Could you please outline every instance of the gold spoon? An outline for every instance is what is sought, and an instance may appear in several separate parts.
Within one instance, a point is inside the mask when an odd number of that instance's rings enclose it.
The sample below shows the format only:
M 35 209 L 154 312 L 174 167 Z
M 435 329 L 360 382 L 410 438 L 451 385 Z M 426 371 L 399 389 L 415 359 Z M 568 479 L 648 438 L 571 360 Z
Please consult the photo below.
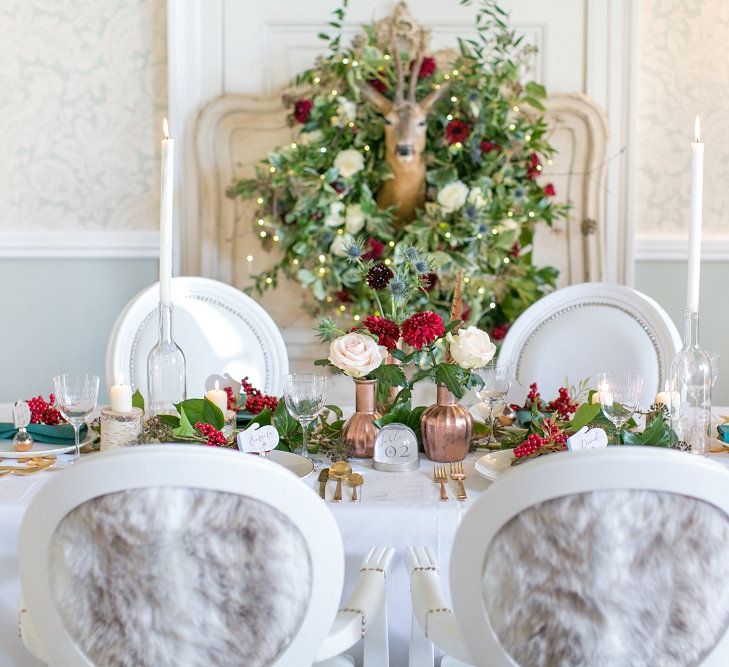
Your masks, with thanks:
M 341 502 L 342 498 L 342 481 L 348 477 L 352 472 L 351 466 L 345 461 L 337 461 L 330 466 L 329 477 L 336 480 L 337 483 L 333 499 L 336 502 Z
M 348 484 L 353 487 L 351 501 L 358 501 L 357 488 L 363 484 L 364 480 L 362 474 L 354 472 L 348 476 L 347 481 Z

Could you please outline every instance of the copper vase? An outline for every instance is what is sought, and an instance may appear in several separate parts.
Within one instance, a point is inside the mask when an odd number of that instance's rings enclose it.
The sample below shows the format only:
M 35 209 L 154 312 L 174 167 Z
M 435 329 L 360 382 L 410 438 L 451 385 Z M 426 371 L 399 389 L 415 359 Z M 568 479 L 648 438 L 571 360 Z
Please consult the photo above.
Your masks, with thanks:
M 359 458 L 369 458 L 373 456 L 375 439 L 379 429 L 373 422 L 381 416 L 376 410 L 375 402 L 376 388 L 376 380 L 361 380 L 355 379 L 355 413 L 348 419 L 343 428 L 342 435 L 344 440 L 352 441 L 354 448 L 353 456 Z
M 449 462 L 462 461 L 468 452 L 473 431 L 473 419 L 469 410 L 458 403 L 454 395 L 443 385 L 437 385 L 437 402 L 425 409 L 421 417 L 421 433 L 426 456 L 431 460 L 438 462 Z

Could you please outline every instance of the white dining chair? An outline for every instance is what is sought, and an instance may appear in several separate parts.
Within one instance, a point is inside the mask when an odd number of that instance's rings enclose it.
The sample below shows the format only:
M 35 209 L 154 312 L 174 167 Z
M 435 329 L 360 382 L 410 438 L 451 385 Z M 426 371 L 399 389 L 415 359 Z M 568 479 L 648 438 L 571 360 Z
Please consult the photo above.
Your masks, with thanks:
M 532 382 L 538 383 L 542 396 L 554 397 L 566 378 L 576 386 L 583 378 L 591 378 L 594 387 L 597 373 L 605 371 L 627 371 L 640 373 L 644 380 L 641 405 L 650 405 L 668 377 L 672 358 L 681 346 L 681 338 L 676 327 L 664 309 L 653 299 L 633 289 L 611 283 L 582 283 L 559 289 L 536 302 L 521 314 L 512 325 L 502 344 L 500 357 L 514 361 L 517 384 L 512 389 L 512 401 L 520 404 Z
M 123 665 L 135 666 L 298 667 L 314 664 L 320 667 L 352 666 L 352 660 L 341 654 L 363 639 L 364 666 L 377 667 L 388 664 L 386 578 L 394 552 L 391 548 L 373 548 L 363 561 L 352 595 L 340 606 L 344 568 L 343 542 L 331 511 L 312 489 L 278 464 L 254 456 L 195 445 L 151 445 L 97 455 L 55 475 L 38 492 L 29 505 L 20 530 L 19 555 L 22 596 L 20 615 L 21 635 L 27 647 L 42 661 L 60 667 Z
M 288 356 L 282 335 L 272 318 L 256 301 L 239 290 L 223 282 L 201 277 L 177 277 L 172 279 L 171 289 L 174 305 L 173 336 L 186 358 L 187 397 L 200 397 L 218 381 L 221 387 L 239 385 L 242 378 L 248 376 L 252 384 L 265 393 L 280 396 L 282 392 L 282 378 L 288 371 Z M 115 384 L 120 378 L 147 396 L 147 356 L 158 340 L 158 320 L 159 288 L 156 282 L 135 296 L 119 315 L 111 332 L 106 351 L 106 378 L 109 385 Z
M 496 481 L 466 513 L 456 535 L 450 560 L 451 609 L 442 595 L 435 554 L 430 549 L 410 547 L 404 558 L 410 575 L 414 621 L 412 667 L 433 665 L 432 641 L 449 655 L 441 665 L 471 664 L 480 667 L 615 665 L 637 667 L 699 665 L 715 667 L 729 664 L 729 582 L 724 565 L 729 548 L 729 469 L 716 462 L 679 451 L 628 446 L 549 455 L 525 464 Z

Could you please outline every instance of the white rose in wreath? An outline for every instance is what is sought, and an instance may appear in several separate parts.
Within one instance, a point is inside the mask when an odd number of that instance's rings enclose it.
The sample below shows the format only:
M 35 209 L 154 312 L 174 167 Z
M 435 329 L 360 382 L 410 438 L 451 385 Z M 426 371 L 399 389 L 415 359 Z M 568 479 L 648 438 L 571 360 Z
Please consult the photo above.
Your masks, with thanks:
M 364 228 L 366 219 L 360 204 L 349 204 L 346 209 L 346 213 L 345 217 L 346 221 L 346 231 L 351 234 L 357 234 Z
M 312 144 L 319 143 L 323 140 L 324 136 L 321 130 L 314 130 L 310 132 L 301 132 L 299 136 L 299 143 L 303 146 L 307 146 Z
M 383 346 L 378 345 L 373 339 L 367 336 L 354 332 L 341 336 L 330 343 L 329 361 L 347 375 L 354 378 L 361 378 L 380 366 L 387 357 L 387 349 Z
M 339 257 L 347 257 L 349 248 L 355 240 L 352 234 L 344 233 L 342 234 L 338 234 L 330 246 L 330 253 Z
M 341 176 L 345 178 L 349 178 L 364 168 L 364 156 L 358 151 L 354 149 L 348 149 L 339 152 L 334 161 L 334 166 L 338 169 Z
M 487 333 L 474 326 L 470 326 L 453 335 L 449 333 L 448 338 L 450 353 L 456 363 L 464 369 L 472 369 L 484 367 L 495 356 L 496 346 L 490 339 Z
M 329 227 L 338 227 L 345 223 L 344 217 L 345 205 L 341 202 L 333 202 L 330 206 L 327 215 L 324 220 L 324 224 Z
M 438 192 L 437 201 L 447 213 L 451 213 L 461 208 L 465 203 L 469 193 L 469 189 L 462 181 L 458 180 L 451 183 L 445 186 Z
M 468 203 L 479 209 L 483 208 L 486 202 L 482 192 L 480 188 L 475 187 L 470 190 L 468 197 Z

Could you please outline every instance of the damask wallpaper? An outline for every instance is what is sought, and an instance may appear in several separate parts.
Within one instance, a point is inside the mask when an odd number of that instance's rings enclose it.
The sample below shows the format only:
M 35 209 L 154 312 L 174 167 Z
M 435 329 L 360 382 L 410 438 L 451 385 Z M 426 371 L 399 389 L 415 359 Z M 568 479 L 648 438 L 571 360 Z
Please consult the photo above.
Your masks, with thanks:
M 2 0 L 0 7 L 0 195 L 0 230 L 121 229 L 153 229 L 158 225 L 159 153 L 162 120 L 166 106 L 166 4 L 164 0 Z
M 637 133 L 637 183 L 636 230 L 640 235 L 687 234 L 689 214 L 689 163 L 695 113 L 701 114 L 703 139 L 705 143 L 704 228 L 707 234 L 727 234 L 729 230 L 729 53 L 726 46 L 729 35 L 729 3 L 725 0 L 703 0 L 696 2 L 681 0 L 641 0 Z

